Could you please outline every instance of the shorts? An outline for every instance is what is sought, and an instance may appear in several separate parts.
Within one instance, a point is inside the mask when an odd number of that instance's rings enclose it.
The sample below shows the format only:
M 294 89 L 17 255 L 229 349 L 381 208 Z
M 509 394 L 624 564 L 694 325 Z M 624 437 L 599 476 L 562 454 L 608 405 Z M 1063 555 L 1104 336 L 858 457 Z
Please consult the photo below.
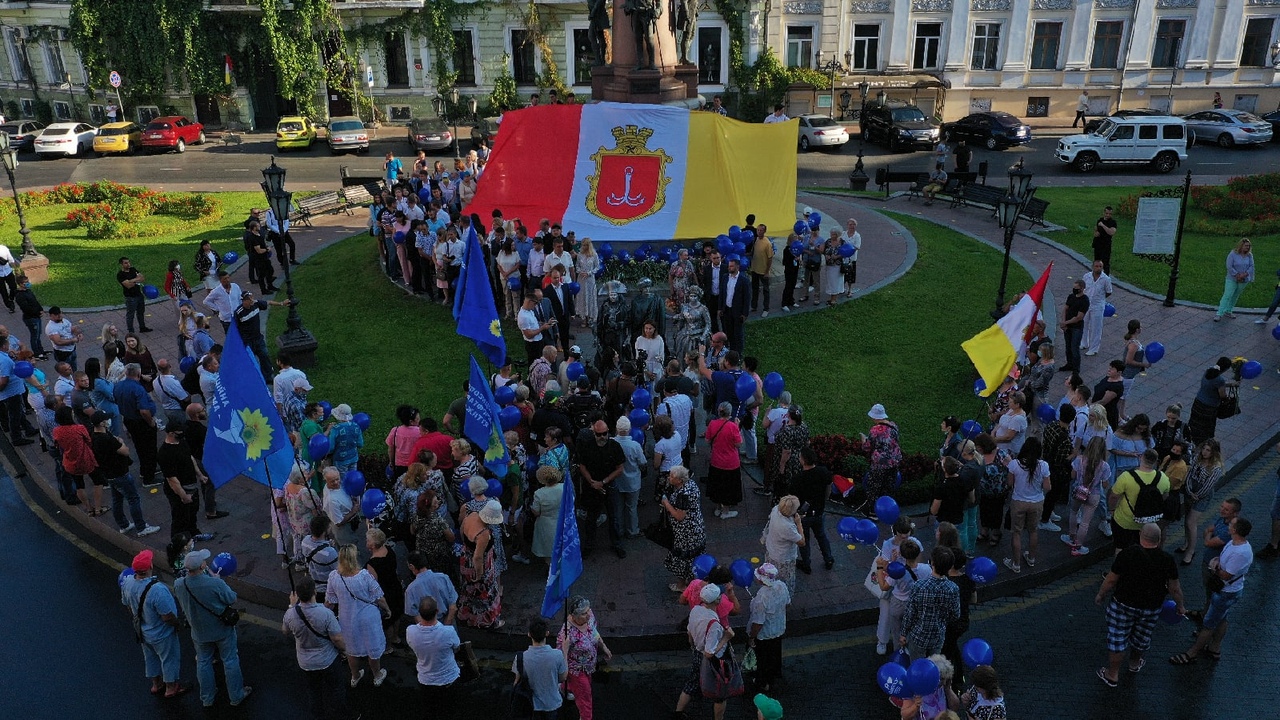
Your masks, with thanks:
M 1136 378 L 1122 378 L 1123 391 L 1119 399 L 1126 399 L 1130 392 Z
M 1131 649 L 1140 652 L 1149 649 L 1151 642 L 1151 634 L 1161 609 L 1137 609 L 1111 599 L 1106 611 L 1107 627 L 1107 648 L 1109 652 L 1122 653 Z
M 937 193 L 943 190 L 943 185 L 936 183 L 932 183 L 924 186 L 923 191 L 926 193 L 932 194 Z
M 1113 517 L 1109 520 L 1113 533 L 1112 541 L 1115 551 L 1118 552 L 1139 542 L 1139 530 L 1131 530 L 1120 526 Z
M 1043 507 L 1043 501 L 1036 503 L 1013 500 L 1010 505 L 1011 529 L 1013 533 L 1019 533 L 1028 528 L 1033 533 L 1037 531 L 1040 517 Z
M 1238 600 L 1243 591 L 1231 592 L 1215 592 L 1210 595 L 1208 608 L 1203 617 L 1202 627 L 1207 630 L 1213 630 L 1225 620 L 1230 609 Z

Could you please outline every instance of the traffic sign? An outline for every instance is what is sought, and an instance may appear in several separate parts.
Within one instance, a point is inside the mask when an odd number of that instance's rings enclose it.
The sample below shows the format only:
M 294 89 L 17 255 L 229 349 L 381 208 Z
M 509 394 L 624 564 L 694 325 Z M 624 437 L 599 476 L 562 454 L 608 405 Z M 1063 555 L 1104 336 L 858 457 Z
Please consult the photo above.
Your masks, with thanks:
M 366 67 L 366 82 L 371 89 L 374 85 L 374 72 L 372 67 Z
M 109 81 L 110 85 L 114 88 L 119 88 L 121 84 L 121 77 L 119 72 L 112 70 L 109 75 Z

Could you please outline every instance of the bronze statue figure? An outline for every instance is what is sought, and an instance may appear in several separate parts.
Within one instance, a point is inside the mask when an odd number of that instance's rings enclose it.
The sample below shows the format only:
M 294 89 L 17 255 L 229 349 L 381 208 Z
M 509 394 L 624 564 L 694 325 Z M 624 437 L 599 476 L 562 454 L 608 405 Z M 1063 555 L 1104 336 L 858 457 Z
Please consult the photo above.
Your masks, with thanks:
M 589 38 L 594 57 L 593 66 L 605 66 L 608 50 L 608 40 L 605 32 L 611 28 L 611 21 L 608 9 L 612 4 L 606 0 L 588 0 L 589 22 Z
M 633 34 L 635 39 L 637 60 L 636 69 L 656 69 L 656 55 L 658 42 L 657 33 L 657 21 L 662 15 L 662 5 L 660 0 L 626 0 L 623 11 L 631 17 Z
M 671 20 L 672 29 L 677 41 L 679 64 L 685 65 L 692 64 L 690 53 L 697 34 L 697 19 L 698 5 L 697 0 L 671 0 L 673 4 Z

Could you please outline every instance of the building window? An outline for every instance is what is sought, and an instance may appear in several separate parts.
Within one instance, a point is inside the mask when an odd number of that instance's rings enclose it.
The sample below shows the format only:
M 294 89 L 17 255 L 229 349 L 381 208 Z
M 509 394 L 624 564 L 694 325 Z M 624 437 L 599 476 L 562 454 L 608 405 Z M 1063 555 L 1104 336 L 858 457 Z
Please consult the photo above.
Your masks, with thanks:
M 61 52 L 60 44 L 56 41 L 43 43 L 43 48 L 46 61 L 46 66 L 49 76 L 49 83 L 59 85 L 68 82 L 66 69 Z
M 916 27 L 912 69 L 920 70 L 937 68 L 942 34 L 942 23 L 920 23 Z
M 101 105 L 97 104 L 90 104 L 89 106 L 90 122 L 95 125 L 103 125 L 106 121 L 105 108 Z
M 1248 21 L 1245 32 L 1239 64 L 1243 67 L 1268 67 L 1268 48 L 1273 31 L 1274 18 L 1253 18 Z
M 456 85 L 474 86 L 476 82 L 475 61 L 475 52 L 473 36 L 471 30 L 454 30 L 454 50 L 452 62 L 452 66 L 457 76 Z
M 395 32 L 389 32 L 384 35 L 384 56 L 388 87 L 407 87 L 409 83 L 405 39 L 403 33 Z
M 29 119 L 35 117 L 35 103 L 33 99 L 27 98 L 22 98 L 20 101 L 20 105 L 21 117 Z
M 1049 101 L 1049 97 L 1029 97 L 1027 103 L 1025 115 L 1028 117 L 1048 117 Z
M 1118 68 L 1119 53 L 1123 35 L 1124 21 L 1106 21 L 1096 23 L 1095 29 L 1091 68 L 1096 69 L 1114 69 Z
M 517 85 L 535 85 L 537 80 L 537 71 L 535 59 L 535 53 L 536 47 L 529 31 L 525 29 L 511 29 L 510 35 L 512 74 Z
M 786 66 L 793 67 L 811 68 L 813 60 L 813 35 L 814 27 L 807 26 L 787 26 L 786 35 Z
M 70 104 L 64 101 L 54 101 L 53 106 L 54 114 L 57 120 L 62 121 L 72 121 Z
M 573 59 L 574 85 L 591 85 L 591 71 L 594 61 L 594 53 L 591 45 L 589 29 L 572 29 L 573 45 Z
M 1179 62 L 1180 52 L 1186 24 L 1185 20 L 1171 19 L 1164 19 L 1159 21 L 1152 59 L 1152 67 L 1161 68 L 1176 68 Z
M 853 36 L 852 57 L 852 69 L 869 70 L 878 70 L 880 25 L 876 24 L 855 24 Z
M 971 63 L 972 70 L 994 70 L 998 69 L 1000 23 L 977 23 L 975 27 Z
M 1034 30 L 1030 67 L 1034 69 L 1053 70 L 1058 68 L 1058 58 L 1062 29 L 1062 22 L 1036 22 Z
M 723 46 L 723 36 L 722 27 L 698 27 L 696 54 L 699 71 L 699 83 L 711 85 L 723 84 L 722 68 Z
M 6 48 L 14 80 L 20 82 L 28 80 L 23 52 L 22 43 L 17 31 L 12 29 L 5 29 Z

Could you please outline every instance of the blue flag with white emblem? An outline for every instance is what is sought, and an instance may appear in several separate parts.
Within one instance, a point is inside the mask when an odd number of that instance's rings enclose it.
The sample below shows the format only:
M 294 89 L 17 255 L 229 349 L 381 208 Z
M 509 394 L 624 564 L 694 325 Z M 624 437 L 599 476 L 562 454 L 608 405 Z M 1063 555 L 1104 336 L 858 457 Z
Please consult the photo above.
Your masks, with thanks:
M 206 399 L 209 422 L 203 461 L 210 480 L 216 488 L 242 474 L 262 484 L 283 484 L 294 464 L 294 452 L 273 400 L 267 388 L 258 363 L 244 344 L 234 322 L 228 330 L 214 393 Z
M 544 618 L 553 618 L 562 608 L 569 595 L 571 586 L 581 575 L 583 571 L 580 542 L 576 519 L 573 484 L 566 469 L 557 525 L 557 532 L 550 561 L 550 569 L 545 590 L 541 613 Z
M 482 449 L 484 466 L 498 478 L 505 477 L 510 460 L 502 434 L 498 405 L 494 399 L 487 382 L 474 357 L 470 355 L 471 370 L 467 391 L 464 422 L 464 435 Z
M 492 289 L 484 260 L 483 252 L 474 226 L 471 226 L 464 240 L 466 246 L 463 257 L 463 265 L 456 287 L 453 315 L 457 323 L 457 333 L 474 341 L 480 350 L 493 365 L 502 367 L 506 358 L 506 347 Z

